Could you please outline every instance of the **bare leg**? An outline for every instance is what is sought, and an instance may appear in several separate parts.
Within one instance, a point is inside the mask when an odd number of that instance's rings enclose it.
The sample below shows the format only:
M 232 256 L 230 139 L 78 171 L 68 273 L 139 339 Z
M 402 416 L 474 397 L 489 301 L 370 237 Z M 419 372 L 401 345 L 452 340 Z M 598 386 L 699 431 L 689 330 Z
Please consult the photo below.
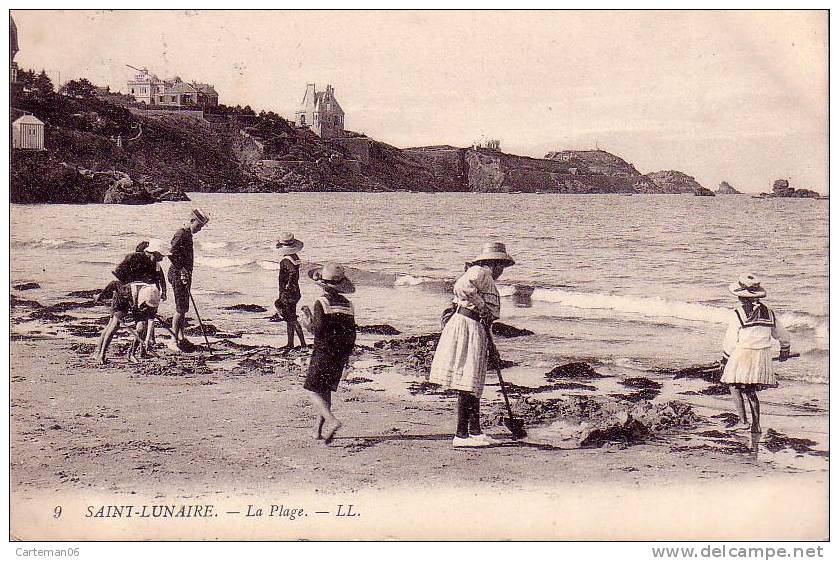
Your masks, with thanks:
M 324 436 L 324 441 L 328 444 L 342 423 L 334 416 L 331 410 L 331 395 L 324 395 L 312 391 L 308 391 L 309 396 L 312 403 L 319 411 L 318 427 L 326 430 Z M 321 417 L 323 420 L 323 425 L 321 426 L 320 421 Z
M 155 332 L 155 317 L 153 316 L 147 320 L 146 335 L 145 337 L 146 347 L 147 350 L 152 349 L 156 343 Z
M 735 408 L 738 415 L 741 423 L 745 424 L 747 422 L 743 397 L 739 388 L 733 385 L 729 385 L 729 390 L 734 402 Z
M 754 390 L 746 390 L 745 394 L 748 400 L 752 417 L 752 425 L 751 430 L 755 433 L 761 433 L 760 418 L 760 407 L 758 397 Z
M 122 315 L 121 313 L 115 312 L 110 319 L 109 323 L 103 331 L 98 341 L 95 357 L 98 363 L 104 365 L 106 362 L 106 352 L 119 325 Z
M 185 314 L 180 312 L 176 311 L 173 316 L 172 323 L 172 330 L 174 334 L 176 344 L 183 339 L 182 331 Z
M 136 354 L 139 349 L 141 356 L 144 356 L 144 348 L 136 338 L 133 338 L 129 346 L 127 356 L 129 362 L 136 363 L 138 362 Z M 145 322 L 141 321 L 137 321 L 135 327 L 137 333 L 142 339 L 144 332 Z
M 319 415 L 318 419 L 316 423 L 314 434 L 315 440 L 319 440 L 323 439 L 322 431 L 325 421 L 324 417 Z
M 294 346 L 294 328 L 293 321 L 286 321 L 287 335 L 287 342 L 286 346 L 282 347 L 281 350 L 285 353 L 291 350 Z

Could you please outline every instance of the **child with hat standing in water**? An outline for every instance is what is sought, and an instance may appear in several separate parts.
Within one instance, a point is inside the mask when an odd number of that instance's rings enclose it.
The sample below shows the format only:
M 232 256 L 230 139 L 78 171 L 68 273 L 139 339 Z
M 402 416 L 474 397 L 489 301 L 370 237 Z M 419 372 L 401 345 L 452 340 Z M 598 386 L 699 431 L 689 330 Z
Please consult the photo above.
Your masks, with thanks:
M 771 351 L 771 341 L 776 338 L 781 345 L 779 360 L 784 362 L 789 356 L 791 343 L 789 334 L 777 319 L 774 312 L 759 300 L 767 295 L 754 274 L 744 274 L 739 277 L 738 281 L 729 286 L 729 291 L 739 298 L 740 304 L 734 311 L 730 319 L 723 343 L 723 356 L 721 363 L 723 370 L 721 382 L 728 384 L 740 421 L 737 429 L 749 429 L 755 433 L 761 432 L 759 401 L 756 392 L 769 387 L 777 387 L 777 382 L 773 370 Z M 747 424 L 743 395 L 748 399 L 752 417 L 752 425 Z
M 495 440 L 481 432 L 479 405 L 485 382 L 490 344 L 489 328 L 492 322 L 500 317 L 500 297 L 495 282 L 506 268 L 516 263 L 507 252 L 504 243 L 489 243 L 484 245 L 482 252 L 468 265 L 465 272 L 455 283 L 453 289 L 455 310 L 444 326 L 432 363 L 429 382 L 458 391 L 457 430 L 452 442 L 454 447 L 482 447 L 494 444 Z
M 321 268 L 309 271 L 309 277 L 323 289 L 323 293 L 316 301 L 311 312 L 306 306 L 302 308 L 308 328 L 314 337 L 313 350 L 304 387 L 309 393 L 312 402 L 319 411 L 315 429 L 315 439 L 323 439 L 326 444 L 330 443 L 341 423 L 333 414 L 331 408 L 332 403 L 331 395 L 337 388 L 347 364 L 356 340 L 356 328 L 353 305 L 343 294 L 354 293 L 355 287 L 346 276 L 343 266 L 333 263 L 328 263 Z
M 292 233 L 283 233 L 275 246 L 282 256 L 278 273 L 278 285 L 279 293 L 278 298 L 275 302 L 275 307 L 281 319 L 286 322 L 287 330 L 287 344 L 282 350 L 287 352 L 294 348 L 294 335 L 297 334 L 301 347 L 306 347 L 302 328 L 297 319 L 296 307 L 301 297 L 299 285 L 299 268 L 301 262 L 297 254 L 304 246 L 303 242 L 296 239 Z

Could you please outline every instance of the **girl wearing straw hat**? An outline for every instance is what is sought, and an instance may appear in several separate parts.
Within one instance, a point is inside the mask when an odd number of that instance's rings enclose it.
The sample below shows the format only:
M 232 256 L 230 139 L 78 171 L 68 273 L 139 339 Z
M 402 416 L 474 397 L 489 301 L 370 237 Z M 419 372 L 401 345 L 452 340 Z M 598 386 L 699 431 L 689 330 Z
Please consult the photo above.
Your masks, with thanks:
M 467 263 L 466 271 L 455 283 L 453 288 L 455 312 L 445 324 L 432 363 L 429 381 L 458 391 L 457 430 L 452 442 L 454 447 L 480 447 L 492 445 L 495 441 L 481 432 L 479 403 L 485 383 L 489 348 L 488 326 L 500 316 L 500 297 L 494 281 L 500 277 L 506 267 L 513 265 L 516 261 L 507 253 L 504 243 L 486 243 L 482 251 L 471 263 Z
M 742 274 L 737 281 L 729 286 L 729 291 L 739 298 L 740 303 L 731 316 L 723 343 L 722 373 L 721 382 L 728 384 L 740 421 L 737 429 L 749 429 L 756 433 L 761 432 L 759 402 L 756 392 L 769 387 L 777 387 L 777 382 L 773 370 L 771 351 L 771 341 L 776 338 L 781 345 L 779 360 L 784 361 L 790 356 L 790 335 L 777 319 L 775 313 L 759 300 L 767 295 L 756 276 L 752 274 Z M 752 425 L 748 424 L 745 411 L 744 396 L 748 400 L 752 418 Z
M 299 274 L 300 260 L 297 254 L 304 246 L 303 242 L 296 239 L 292 233 L 286 232 L 281 235 L 276 247 L 282 256 L 278 273 L 278 283 L 279 295 L 274 304 L 280 317 L 286 322 L 287 330 L 287 344 L 282 350 L 287 352 L 294 348 L 294 337 L 296 333 L 300 341 L 301 348 L 306 346 L 302 328 L 297 319 L 296 307 L 301 297 L 299 285 Z
M 344 295 L 355 291 L 354 285 L 346 276 L 343 265 L 328 263 L 321 268 L 309 270 L 309 277 L 323 289 L 323 293 L 316 301 L 313 307 L 313 312 L 304 306 L 303 310 L 306 326 L 314 337 L 313 350 L 304 386 L 319 413 L 315 428 L 315 439 L 324 439 L 325 444 L 329 444 L 342 423 L 333 414 L 331 408 L 332 404 L 331 395 L 337 388 L 347 364 L 356 340 L 356 329 L 353 304 Z

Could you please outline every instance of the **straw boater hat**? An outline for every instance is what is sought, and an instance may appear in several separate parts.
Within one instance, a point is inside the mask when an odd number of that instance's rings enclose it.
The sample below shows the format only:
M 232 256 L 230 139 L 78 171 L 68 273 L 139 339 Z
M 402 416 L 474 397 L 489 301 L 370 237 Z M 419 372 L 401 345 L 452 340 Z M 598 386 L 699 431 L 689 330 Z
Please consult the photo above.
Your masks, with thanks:
M 295 238 L 293 233 L 287 232 L 281 234 L 276 246 L 282 255 L 290 255 L 299 252 L 304 246 L 303 242 Z
M 748 298 L 762 298 L 766 296 L 766 291 L 761 287 L 759 279 L 753 274 L 741 274 L 739 277 L 737 282 L 733 283 L 729 286 L 729 291 L 736 296 Z
M 330 289 L 339 293 L 353 293 L 355 289 L 354 285 L 346 276 L 344 268 L 342 265 L 334 263 L 327 263 L 321 268 L 316 268 L 308 271 L 309 277 L 317 284 L 322 287 Z
M 210 220 L 209 215 L 200 208 L 193 208 L 190 218 L 194 218 L 203 226 L 207 224 Z
M 497 261 L 504 262 L 505 266 L 510 266 L 515 264 L 514 260 L 507 252 L 504 243 L 498 242 L 489 242 L 484 245 L 480 254 L 472 260 L 472 264 L 477 264 L 482 261 Z
M 164 256 L 168 256 L 171 255 L 171 249 L 169 245 L 165 243 L 161 240 L 156 238 L 149 239 L 147 247 L 145 249 L 146 252 L 153 253 L 158 253 Z

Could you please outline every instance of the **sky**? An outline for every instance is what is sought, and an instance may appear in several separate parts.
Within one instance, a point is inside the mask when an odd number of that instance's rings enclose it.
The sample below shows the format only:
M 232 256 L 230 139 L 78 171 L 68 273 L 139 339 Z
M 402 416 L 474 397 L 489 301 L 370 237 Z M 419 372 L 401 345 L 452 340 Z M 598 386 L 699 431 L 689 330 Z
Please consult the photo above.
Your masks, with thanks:
M 643 173 L 672 168 L 694 176 L 703 186 L 716 189 L 722 180 L 745 192 L 769 191 L 774 179 L 788 178 L 793 186 L 828 193 L 827 11 L 420 11 L 14 11 L 20 47 L 16 60 L 21 68 L 46 69 L 55 81 L 82 77 L 122 92 L 135 72 L 126 66 L 146 67 L 161 78 L 172 76 L 215 84 L 221 103 L 270 110 L 291 118 L 308 83 L 316 83 L 319 90 L 329 83 L 344 110 L 346 127 L 399 147 L 445 144 L 467 146 L 481 137 L 500 138 L 502 151 L 536 157 L 561 149 L 604 149 L 625 159 Z

